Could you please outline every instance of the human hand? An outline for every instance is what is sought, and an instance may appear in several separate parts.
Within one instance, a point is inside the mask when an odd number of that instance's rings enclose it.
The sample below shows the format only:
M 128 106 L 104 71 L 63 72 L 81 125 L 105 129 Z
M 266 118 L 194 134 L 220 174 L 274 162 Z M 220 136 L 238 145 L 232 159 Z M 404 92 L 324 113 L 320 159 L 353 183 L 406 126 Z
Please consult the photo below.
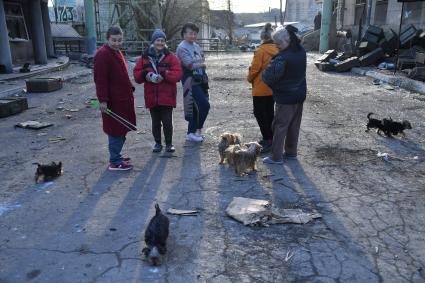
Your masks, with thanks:
M 145 81 L 152 82 L 151 80 L 151 76 L 152 72 L 149 72 L 146 76 L 145 78 L 147 80 Z
M 107 109 L 107 103 L 106 102 L 102 102 L 101 104 L 100 102 L 100 110 L 102 113 L 106 113 Z
M 204 63 L 202 63 L 200 64 L 201 68 L 206 68 L 206 64 Z
M 164 79 L 160 74 L 158 74 L 157 83 L 161 83 Z

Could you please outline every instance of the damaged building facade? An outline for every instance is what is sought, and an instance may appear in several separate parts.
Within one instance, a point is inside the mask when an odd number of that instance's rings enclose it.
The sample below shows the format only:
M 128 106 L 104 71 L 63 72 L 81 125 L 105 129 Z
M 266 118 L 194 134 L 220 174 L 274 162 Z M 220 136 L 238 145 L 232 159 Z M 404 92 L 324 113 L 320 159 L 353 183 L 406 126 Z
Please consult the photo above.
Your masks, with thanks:
M 397 32 L 399 28 L 401 14 L 402 4 L 396 0 L 372 0 L 372 5 L 370 17 L 370 23 L 373 25 L 379 26 L 383 28 L 390 28 Z M 361 21 L 365 25 L 367 14 L 367 0 L 341 0 L 336 2 L 343 3 L 345 8 L 343 12 L 343 25 L 345 29 L 352 29 L 353 31 L 358 29 L 357 27 Z M 421 29 L 425 28 L 425 2 L 421 1 L 417 1 L 415 2 L 406 2 L 404 5 L 404 10 L 403 25 L 413 24 L 416 28 Z
M 13 1 L 5 0 L 0 0 L 0 73 L 13 73 L 13 65 L 18 65 L 26 62 L 38 64 L 47 64 L 48 56 L 54 56 L 54 50 L 49 17 L 48 0 L 17 0 Z

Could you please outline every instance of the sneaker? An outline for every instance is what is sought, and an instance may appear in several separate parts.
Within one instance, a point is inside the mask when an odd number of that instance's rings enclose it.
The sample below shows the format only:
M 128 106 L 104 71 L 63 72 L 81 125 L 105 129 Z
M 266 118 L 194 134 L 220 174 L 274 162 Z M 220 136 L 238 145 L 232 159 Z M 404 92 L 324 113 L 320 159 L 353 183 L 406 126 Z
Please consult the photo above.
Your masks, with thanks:
M 154 153 L 158 153 L 162 151 L 163 147 L 161 144 L 157 143 L 154 145 L 152 152 L 153 151 Z
M 202 129 L 197 129 L 195 133 L 196 136 L 204 138 L 204 136 L 202 134 Z
M 112 163 L 111 162 L 108 168 L 109 170 L 114 171 L 125 171 L 133 169 L 133 166 L 128 164 L 127 163 L 122 161 L 119 165 L 116 165 Z
M 294 160 L 296 160 L 297 159 L 297 155 L 293 155 L 285 153 L 282 154 L 283 159 Z
M 202 142 L 203 140 L 203 138 L 199 136 L 198 136 L 194 133 L 189 133 L 188 135 L 187 133 L 186 139 L 187 141 L 198 142 Z
M 166 145 L 166 152 L 175 152 L 175 147 L 172 145 Z
M 283 164 L 283 160 L 274 160 L 270 157 L 267 157 L 263 159 L 263 163 L 270 164 Z
M 131 158 L 129 157 L 123 157 L 122 160 L 123 161 L 127 163 L 131 162 Z

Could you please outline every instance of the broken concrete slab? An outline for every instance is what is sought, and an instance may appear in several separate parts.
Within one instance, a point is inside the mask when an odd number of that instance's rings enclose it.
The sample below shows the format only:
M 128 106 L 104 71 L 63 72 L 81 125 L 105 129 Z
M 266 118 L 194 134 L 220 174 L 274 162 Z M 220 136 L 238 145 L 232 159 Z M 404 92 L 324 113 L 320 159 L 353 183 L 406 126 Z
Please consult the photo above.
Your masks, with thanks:
M 331 59 L 335 58 L 338 54 L 338 52 L 336 50 L 332 49 L 327 51 L 316 61 L 324 62 L 328 62 Z
M 417 35 L 418 31 L 414 25 L 412 24 L 410 24 L 402 29 L 400 36 L 400 46 L 403 47 L 404 47 L 410 44 L 412 41 Z
M 22 122 L 15 125 L 15 127 L 23 128 L 28 129 L 33 129 L 37 130 L 52 126 L 54 125 L 51 123 L 34 121 L 30 120 L 31 121 Z
M 272 208 L 270 202 L 265 200 L 253 199 L 238 197 L 234 197 L 232 201 L 226 209 L 226 213 L 231 217 L 245 225 L 254 226 L 267 226 L 273 224 L 284 224 L 288 223 L 299 224 L 306 224 L 314 219 L 322 217 L 320 213 L 313 213 L 305 212 L 300 209 L 282 209 Z
M 335 70 L 338 72 L 344 72 L 349 71 L 354 67 L 356 67 L 360 65 L 360 63 L 358 57 L 352 57 L 345 60 L 340 63 L 335 65 Z
M 27 98 L 23 97 L 7 97 L 3 98 L 0 98 L 0 118 L 7 117 L 16 114 L 20 113 L 28 109 L 28 105 Z
M 60 78 L 32 78 L 34 79 L 30 79 L 26 80 L 26 84 L 27 92 L 31 93 L 32 92 L 50 92 L 61 89 L 63 86 L 63 80 Z
M 382 48 L 378 48 L 371 52 L 370 52 L 359 58 L 360 65 L 363 66 L 367 66 L 371 65 L 375 63 L 385 55 L 383 50 Z

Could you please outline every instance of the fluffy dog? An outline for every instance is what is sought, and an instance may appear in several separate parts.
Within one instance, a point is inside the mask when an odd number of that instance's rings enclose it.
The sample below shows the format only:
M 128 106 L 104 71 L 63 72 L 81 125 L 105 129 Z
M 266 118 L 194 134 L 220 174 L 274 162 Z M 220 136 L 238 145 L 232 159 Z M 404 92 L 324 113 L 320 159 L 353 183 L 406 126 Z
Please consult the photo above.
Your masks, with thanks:
M 244 145 L 248 148 L 246 149 L 236 150 L 234 154 L 234 160 L 233 160 L 235 168 L 235 173 L 240 176 L 248 169 L 253 169 L 251 170 L 256 171 L 256 161 L 261 152 L 262 148 L 262 147 L 259 143 L 255 142 L 249 142 L 251 143 L 247 143 Z
M 151 219 L 148 226 L 145 231 L 145 239 L 146 247 L 142 251 L 148 260 L 149 263 L 154 266 L 158 266 L 162 264 L 163 258 L 167 250 L 166 246 L 166 242 L 169 234 L 169 221 L 168 217 L 163 214 L 160 209 L 158 204 L 155 205 L 156 212 L 155 216 Z
M 224 155 L 224 159 L 228 161 L 226 162 L 230 165 L 234 165 L 234 160 L 235 152 L 242 149 L 240 145 L 238 144 L 234 145 L 231 145 L 225 150 Z
M 375 114 L 371 112 L 367 115 L 368 121 L 368 122 L 366 126 L 367 128 L 366 132 L 369 132 L 370 130 L 370 128 L 375 128 L 377 129 L 377 133 L 380 134 L 382 132 L 384 132 L 384 126 L 382 121 L 377 119 L 371 118 L 372 117 L 370 116 Z
M 403 122 L 398 122 L 394 121 L 390 118 L 391 119 L 383 119 L 383 125 L 385 134 L 389 137 L 400 134 L 404 137 L 407 135 L 404 132 L 405 129 L 412 129 L 411 123 L 406 120 L 401 121 Z
M 225 155 L 225 151 L 230 145 L 241 144 L 241 135 L 236 133 L 224 133 L 219 137 L 221 138 L 220 142 L 218 146 L 219 156 L 220 154 L 220 160 L 219 164 L 223 164 L 224 163 Z
M 40 181 L 45 182 L 49 181 L 63 174 L 62 162 L 57 163 L 53 162 L 50 164 L 45 164 L 45 165 L 37 163 L 33 163 L 33 164 L 38 166 L 37 167 L 35 175 L 35 182 L 36 184 L 40 182 Z

